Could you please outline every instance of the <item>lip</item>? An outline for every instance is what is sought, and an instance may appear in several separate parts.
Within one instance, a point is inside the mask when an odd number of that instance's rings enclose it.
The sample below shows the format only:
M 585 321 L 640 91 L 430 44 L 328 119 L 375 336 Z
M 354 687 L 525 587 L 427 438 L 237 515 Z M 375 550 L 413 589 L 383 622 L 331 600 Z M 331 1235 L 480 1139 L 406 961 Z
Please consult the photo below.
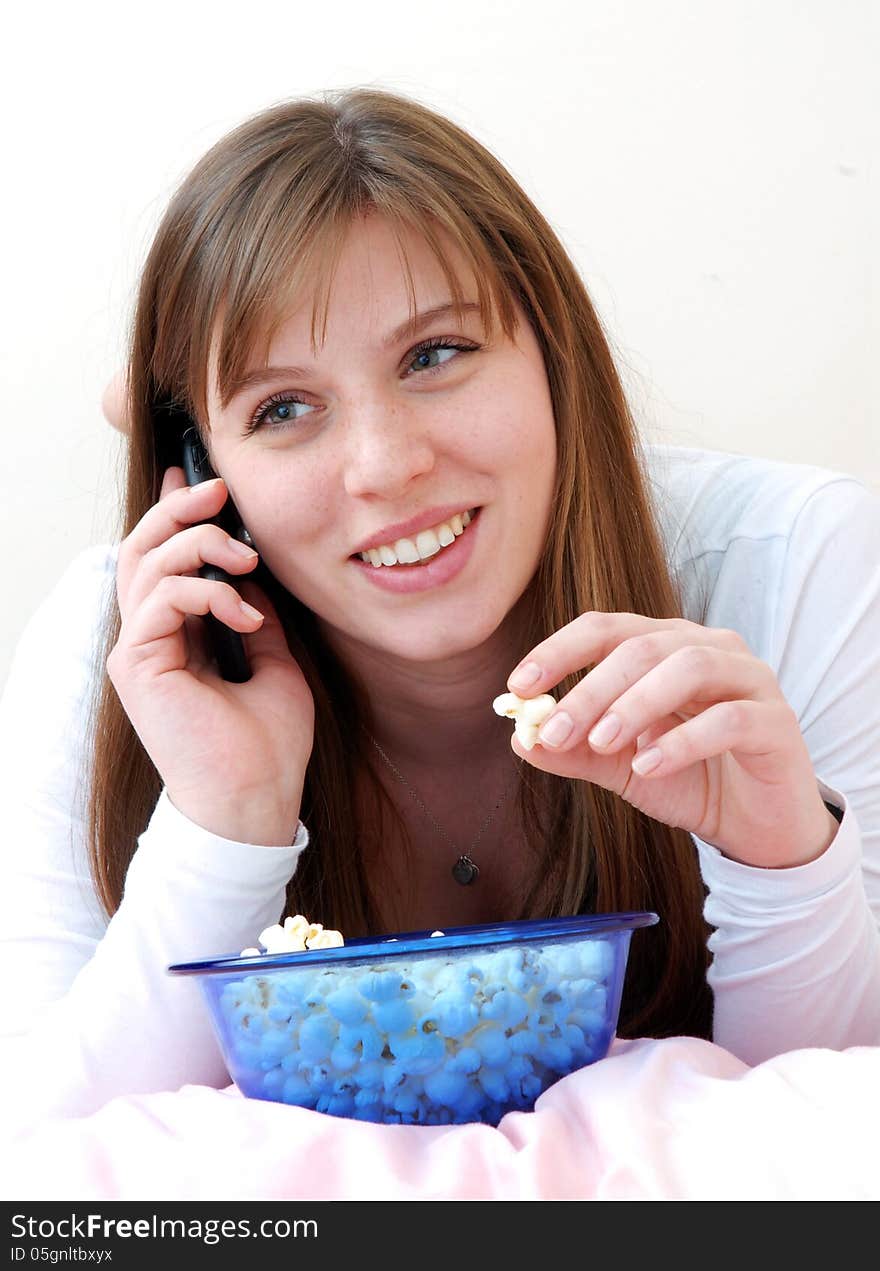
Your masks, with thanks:
M 479 509 L 461 535 L 451 544 L 421 565 L 374 566 L 356 556 L 351 559 L 350 564 L 364 573 L 364 580 L 385 591 L 395 594 L 408 594 L 426 591 L 449 582 L 463 571 L 473 552 L 481 529 L 482 509 Z
M 352 556 L 356 556 L 360 553 L 384 544 L 391 545 L 398 540 L 405 537 L 412 537 L 421 531 L 435 526 L 477 505 L 476 503 L 442 505 L 430 508 L 408 520 L 388 525 L 364 540 L 353 550 Z

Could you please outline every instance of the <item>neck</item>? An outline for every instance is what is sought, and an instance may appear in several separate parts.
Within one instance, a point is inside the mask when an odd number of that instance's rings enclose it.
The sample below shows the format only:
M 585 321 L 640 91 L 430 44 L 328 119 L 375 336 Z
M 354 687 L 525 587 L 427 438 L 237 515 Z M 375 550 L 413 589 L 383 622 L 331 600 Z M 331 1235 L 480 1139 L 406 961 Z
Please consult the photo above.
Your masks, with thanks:
M 488 640 L 476 648 L 440 660 L 415 662 L 364 647 L 339 631 L 324 632 L 340 658 L 366 688 L 373 721 L 371 732 L 386 752 L 408 770 L 453 771 L 477 762 L 483 770 L 490 756 L 503 756 L 510 748 L 509 730 L 502 728 L 491 707 L 492 700 L 505 690 L 506 678 L 525 652 L 522 606 L 517 606 Z M 381 678 L 375 671 L 381 659 Z

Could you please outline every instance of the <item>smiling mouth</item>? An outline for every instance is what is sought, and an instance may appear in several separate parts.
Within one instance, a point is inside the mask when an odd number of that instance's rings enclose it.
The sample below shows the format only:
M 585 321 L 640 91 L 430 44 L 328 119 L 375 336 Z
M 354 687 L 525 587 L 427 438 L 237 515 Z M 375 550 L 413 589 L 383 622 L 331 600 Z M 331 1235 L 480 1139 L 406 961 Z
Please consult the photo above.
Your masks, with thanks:
M 357 554 L 351 559 L 358 559 L 377 568 L 400 566 L 421 566 L 455 543 L 480 511 L 477 507 L 456 515 L 411 537 L 406 537 Z

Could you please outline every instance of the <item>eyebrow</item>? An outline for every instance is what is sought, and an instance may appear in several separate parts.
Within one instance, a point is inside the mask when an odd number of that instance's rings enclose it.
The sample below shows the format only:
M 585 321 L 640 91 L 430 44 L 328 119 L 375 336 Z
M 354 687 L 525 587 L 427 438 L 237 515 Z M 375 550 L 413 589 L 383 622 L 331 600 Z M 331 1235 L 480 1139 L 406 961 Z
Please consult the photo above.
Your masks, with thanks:
M 411 338 L 434 321 L 460 311 L 464 314 L 482 311 L 479 302 L 467 301 L 458 306 L 449 301 L 417 313 L 402 323 L 386 336 L 382 342 L 382 348 L 391 349 L 407 338 Z M 311 368 L 285 365 L 258 368 L 231 382 L 227 403 L 246 389 L 283 377 L 306 379 L 312 378 L 315 373 Z

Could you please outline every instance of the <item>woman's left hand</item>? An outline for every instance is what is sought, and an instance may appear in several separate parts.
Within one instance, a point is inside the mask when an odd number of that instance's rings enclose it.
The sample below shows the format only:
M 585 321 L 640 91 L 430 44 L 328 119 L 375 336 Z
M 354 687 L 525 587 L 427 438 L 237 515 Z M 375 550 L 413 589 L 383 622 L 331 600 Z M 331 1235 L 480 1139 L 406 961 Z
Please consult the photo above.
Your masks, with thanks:
M 564 677 L 593 666 L 544 721 L 535 749 L 526 751 L 514 734 L 511 745 L 518 755 L 540 769 L 593 782 L 611 790 L 654 819 L 687 830 L 740 863 L 767 868 L 795 867 L 815 859 L 829 846 L 839 825 L 822 801 L 811 760 L 794 711 L 785 700 L 772 669 L 752 654 L 744 640 L 733 630 L 708 628 L 683 619 L 654 619 L 631 613 L 590 612 L 580 616 L 534 648 L 508 679 L 508 689 L 522 698 L 551 692 Z M 536 679 L 521 676 L 530 663 L 541 670 Z

